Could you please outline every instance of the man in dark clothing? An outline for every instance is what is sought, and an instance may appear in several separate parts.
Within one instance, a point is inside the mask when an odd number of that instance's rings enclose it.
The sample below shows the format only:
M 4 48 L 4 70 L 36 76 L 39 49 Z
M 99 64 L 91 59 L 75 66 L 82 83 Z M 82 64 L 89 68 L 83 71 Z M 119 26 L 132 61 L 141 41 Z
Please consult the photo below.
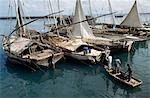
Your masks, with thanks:
M 61 20 L 60 22 L 60 17 L 57 17 L 57 25 L 61 25 L 60 24 Z
M 132 76 L 132 72 L 131 68 L 129 64 L 127 64 L 128 68 L 127 72 L 128 72 L 127 80 L 128 79 L 127 81 L 129 82 L 130 81 Z
M 49 66 L 49 67 L 52 66 L 52 56 L 50 56 L 48 60 Z
M 53 55 L 49 57 L 48 62 L 49 63 L 49 67 L 51 67 L 52 66 L 55 70 L 55 64 L 53 64 L 53 60 L 54 54 L 51 54 Z
M 119 68 L 115 62 L 114 66 L 115 68 L 115 72 L 116 74 L 119 73 Z

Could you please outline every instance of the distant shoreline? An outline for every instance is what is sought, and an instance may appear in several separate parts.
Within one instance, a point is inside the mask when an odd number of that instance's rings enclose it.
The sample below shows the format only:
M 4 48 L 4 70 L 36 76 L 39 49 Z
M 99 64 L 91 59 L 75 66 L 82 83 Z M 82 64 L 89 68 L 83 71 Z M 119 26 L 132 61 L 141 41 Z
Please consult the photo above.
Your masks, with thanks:
M 26 16 L 22 18 L 29 19 L 37 19 L 35 18 L 43 19 L 43 17 L 44 16 Z M 16 17 L 14 16 L 10 17 L 5 16 L 1 17 L 0 16 L 0 20 L 12 19 L 16 19 Z M 128 14 L 117 14 L 114 16 L 118 16 L 122 17 Z M 140 15 L 146 15 L 150 14 L 150 12 L 148 13 L 140 13 Z M 49 18 L 53 18 L 53 16 L 49 17 Z M 63 15 L 66 16 L 70 16 L 68 15 Z M 44 17 L 44 18 L 48 18 L 48 17 Z
M 26 16 L 22 18 L 29 19 L 37 19 L 35 18 L 43 19 L 43 18 L 43 16 Z M 0 17 L 1 20 L 12 19 L 16 19 L 16 17 L 14 16 L 12 17 Z M 49 18 L 53 18 L 52 16 L 50 17 Z M 47 18 L 49 17 L 44 17 L 45 18 Z

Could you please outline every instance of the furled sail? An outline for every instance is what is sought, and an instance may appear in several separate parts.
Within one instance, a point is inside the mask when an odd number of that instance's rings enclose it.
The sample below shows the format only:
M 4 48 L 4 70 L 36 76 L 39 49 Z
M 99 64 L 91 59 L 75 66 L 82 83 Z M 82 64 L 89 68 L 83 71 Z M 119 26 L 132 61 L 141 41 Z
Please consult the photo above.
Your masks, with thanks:
M 23 18 L 21 12 L 21 4 L 19 0 L 18 1 L 16 7 L 16 16 L 17 22 L 16 27 L 19 27 L 23 25 L 24 23 L 23 22 Z M 25 32 L 25 27 L 24 26 L 22 27 L 17 31 L 17 35 L 21 37 Z
M 130 11 L 126 17 L 121 24 L 121 25 L 131 27 L 142 27 L 142 26 L 140 22 L 138 11 L 137 7 L 137 3 L 136 0 L 135 1 L 135 2 Z
M 72 37 L 75 38 L 84 38 L 88 37 L 86 38 L 93 37 L 94 36 L 92 31 L 87 21 L 83 22 L 82 22 L 78 24 L 76 24 L 73 26 Z M 85 20 L 86 20 L 86 16 L 85 18 L 82 7 L 81 2 L 82 1 L 78 0 L 76 2 L 75 15 L 73 21 L 73 23 L 79 22 Z

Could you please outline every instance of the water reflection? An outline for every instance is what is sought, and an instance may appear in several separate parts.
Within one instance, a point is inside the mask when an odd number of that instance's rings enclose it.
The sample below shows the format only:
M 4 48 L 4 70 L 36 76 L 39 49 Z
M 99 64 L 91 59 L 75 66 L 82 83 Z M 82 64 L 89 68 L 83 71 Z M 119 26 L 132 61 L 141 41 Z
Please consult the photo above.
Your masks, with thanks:
M 107 77 L 106 82 L 106 86 L 108 92 L 109 89 L 109 79 Z
M 150 41 L 142 41 L 144 42 L 135 43 L 135 45 L 134 46 L 137 51 L 137 52 L 139 55 L 149 57 L 150 55 Z
M 14 77 L 18 79 L 22 79 L 23 83 L 27 83 L 25 86 L 33 84 L 37 84 L 40 85 L 43 83 L 47 82 L 49 86 L 48 85 L 48 89 L 52 89 L 51 92 L 55 95 L 57 95 L 60 91 L 57 89 L 65 89 L 63 93 L 63 94 L 66 93 L 70 92 L 70 94 L 77 96 L 95 96 L 100 97 L 98 96 L 108 97 L 112 96 L 116 97 L 120 96 L 125 96 L 125 98 L 130 98 L 136 93 L 141 91 L 141 90 L 140 86 L 139 88 L 132 89 L 122 84 L 121 84 L 108 75 L 107 73 L 102 66 L 98 65 L 89 65 L 78 62 L 74 60 L 70 61 L 67 60 L 58 64 L 56 69 L 55 70 L 49 69 L 45 69 L 44 72 L 40 71 L 32 72 L 24 68 L 12 64 L 7 61 L 6 62 L 6 70 Z M 123 68 L 123 71 L 127 62 L 131 61 L 129 62 L 133 63 L 133 60 L 135 53 L 128 54 L 128 53 L 120 53 L 116 54 L 113 54 L 114 58 L 120 58 L 123 64 L 121 67 Z M 57 86 L 61 84 L 61 86 Z M 57 92 L 54 91 L 56 90 Z
M 40 71 L 33 72 L 27 68 L 22 66 L 16 65 L 13 64 L 8 61 L 10 60 L 7 60 L 5 66 L 6 64 L 7 71 L 12 74 L 16 76 L 14 77 L 20 78 L 24 80 L 30 81 L 31 82 L 40 83 L 50 79 L 54 80 L 58 77 L 63 75 L 63 71 L 59 69 L 51 70 L 52 69 L 46 70 L 45 68 L 44 72 L 39 70 Z
M 113 88 L 113 92 L 115 96 L 118 88 L 119 88 L 118 85 L 114 84 Z
M 117 82 L 106 73 L 102 66 L 98 65 L 92 66 L 87 66 L 80 64 L 82 63 L 72 62 L 73 63 L 67 62 L 62 63 L 56 68 L 58 69 L 52 70 L 53 69 L 44 70 L 45 72 L 40 71 L 34 72 L 32 72 L 21 67 L 19 67 L 15 65 L 13 65 L 7 61 L 6 64 L 7 71 L 14 77 L 18 79 L 23 79 L 26 85 L 24 85 L 25 87 L 28 85 L 33 84 L 33 82 L 40 85 L 41 84 L 46 81 L 51 81 L 52 84 L 50 84 L 55 86 L 58 85 L 58 82 L 62 82 L 62 84 L 66 85 L 65 89 L 73 89 L 79 92 L 77 93 L 80 95 L 81 95 L 85 94 L 89 96 L 99 96 L 99 93 L 101 93 L 96 90 L 101 91 L 104 93 L 103 96 L 105 95 L 105 97 L 108 96 L 107 93 L 110 93 L 110 95 L 113 96 L 117 96 L 117 94 L 121 94 L 126 96 L 135 92 L 128 92 L 129 88 Z M 89 86 L 94 84 L 99 86 L 99 88 L 96 87 L 92 88 L 94 86 Z M 91 79 L 95 79 L 96 80 L 95 83 L 90 81 L 94 81 Z M 52 90 L 53 94 L 58 94 L 53 90 Z M 67 86 L 64 82 L 64 81 L 68 84 L 68 88 Z M 124 94 L 120 92 L 124 90 Z M 59 81 L 60 78 L 64 80 Z M 105 85 L 103 85 L 103 81 Z M 138 90 L 134 91 L 137 92 L 137 91 Z M 107 92 L 104 91 L 106 90 Z M 68 83 L 69 81 L 69 85 Z M 49 85 L 48 83 L 47 85 Z M 138 91 L 140 91 L 139 89 Z M 111 93 L 109 92 L 113 92 Z M 74 88 L 71 88 L 72 87 Z
M 135 42 L 134 47 L 137 51 L 138 50 L 141 48 L 148 49 L 149 48 L 149 44 L 148 41 L 144 41 L 140 42 Z

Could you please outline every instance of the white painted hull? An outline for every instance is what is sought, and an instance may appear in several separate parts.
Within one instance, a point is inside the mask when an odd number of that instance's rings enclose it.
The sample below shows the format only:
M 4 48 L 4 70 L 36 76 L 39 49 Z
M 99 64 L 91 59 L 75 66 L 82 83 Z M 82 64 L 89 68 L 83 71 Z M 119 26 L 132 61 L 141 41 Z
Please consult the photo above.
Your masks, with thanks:
M 94 63 L 99 62 L 101 57 L 102 56 L 96 56 L 98 57 L 94 56 L 82 55 L 70 53 L 65 53 L 66 56 L 71 57 L 78 60 L 83 61 L 88 61 Z

